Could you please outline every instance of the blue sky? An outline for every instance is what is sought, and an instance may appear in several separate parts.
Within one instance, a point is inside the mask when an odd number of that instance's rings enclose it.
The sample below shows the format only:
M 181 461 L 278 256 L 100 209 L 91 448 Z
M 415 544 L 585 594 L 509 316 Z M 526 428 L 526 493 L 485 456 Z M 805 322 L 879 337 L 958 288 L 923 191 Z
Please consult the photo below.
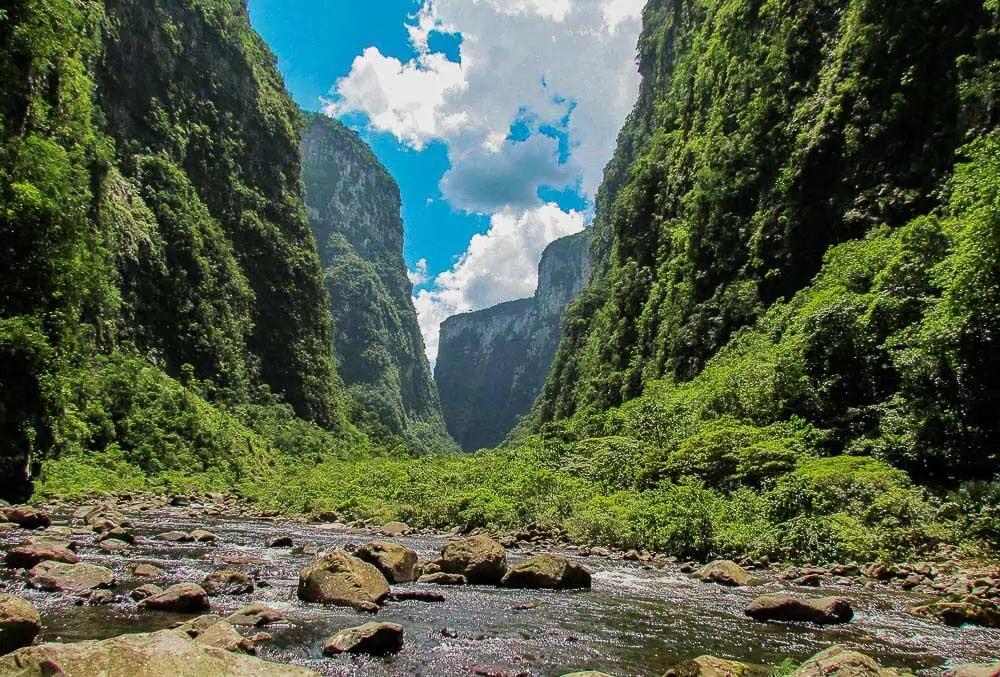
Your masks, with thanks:
M 638 80 L 633 59 L 642 0 L 249 0 L 252 23 L 273 49 L 289 90 L 301 107 L 337 116 L 363 136 L 400 185 L 406 234 L 404 255 L 416 285 L 414 300 L 431 361 L 436 357 L 438 323 L 448 316 L 531 294 L 536 282 L 535 267 L 546 244 L 584 227 L 601 172 L 612 150 L 615 134 L 634 101 Z

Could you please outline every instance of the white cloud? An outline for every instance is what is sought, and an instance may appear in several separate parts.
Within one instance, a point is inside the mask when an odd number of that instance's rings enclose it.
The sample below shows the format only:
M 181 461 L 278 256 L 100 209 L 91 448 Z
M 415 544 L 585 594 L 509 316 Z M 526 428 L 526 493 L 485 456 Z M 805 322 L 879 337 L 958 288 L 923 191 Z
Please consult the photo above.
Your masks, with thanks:
M 413 299 L 430 360 L 435 362 L 438 348 L 440 323 L 451 315 L 486 308 L 508 300 L 532 296 L 537 285 L 537 268 L 545 247 L 554 240 L 584 230 L 584 214 L 574 211 L 565 212 L 552 202 L 521 212 L 508 210 L 492 215 L 488 233 L 474 235 L 468 248 L 451 269 L 438 275 L 433 288 L 419 291 Z
M 421 258 L 416 262 L 414 270 L 408 270 L 407 273 L 408 278 L 411 284 L 415 286 L 421 286 L 430 280 L 428 272 L 428 262 L 426 258 Z

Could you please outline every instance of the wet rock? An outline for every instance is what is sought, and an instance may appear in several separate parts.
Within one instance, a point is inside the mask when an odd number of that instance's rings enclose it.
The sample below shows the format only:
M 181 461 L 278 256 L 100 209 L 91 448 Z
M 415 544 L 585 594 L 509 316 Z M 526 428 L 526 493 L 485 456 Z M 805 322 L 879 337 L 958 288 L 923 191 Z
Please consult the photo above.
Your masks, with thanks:
M 445 596 L 437 592 L 420 590 L 410 590 L 406 591 L 398 591 L 391 593 L 390 598 L 394 601 L 416 601 L 430 603 L 437 603 L 445 601 Z
M 319 550 L 315 545 L 309 544 L 305 544 L 296 546 L 292 549 L 292 553 L 298 555 L 315 556 L 318 554 Z
M 499 584 L 507 570 L 506 552 L 500 544 L 485 534 L 482 534 L 452 542 L 444 547 L 438 562 L 443 572 L 464 575 L 470 584 Z
M 268 548 L 291 548 L 294 544 L 293 539 L 289 536 L 277 536 L 268 540 L 266 544 Z
M 209 596 L 232 595 L 239 595 L 252 593 L 255 588 L 253 583 L 245 573 L 232 570 L 223 570 L 211 573 L 203 580 L 201 586 Z
M 994 602 L 969 596 L 961 600 L 937 600 L 928 604 L 916 606 L 910 609 L 911 613 L 917 616 L 937 621 L 950 626 L 974 625 L 993 628 L 1000 628 L 1000 607 Z
M 416 552 L 398 544 L 387 541 L 375 541 L 355 550 L 355 556 L 375 566 L 386 578 L 391 583 L 398 584 L 412 582 L 418 578 L 418 557 Z
M 41 629 L 41 619 L 39 614 L 32 604 L 21 598 L 0 593 L 0 654 L 5 654 L 30 645 L 39 633 Z
M 324 645 L 323 653 L 327 656 L 334 656 L 344 653 L 365 654 L 377 656 L 382 656 L 398 653 L 403 647 L 403 626 L 393 623 L 385 623 L 371 622 L 358 627 L 342 630 L 327 640 Z
M 116 600 L 115 595 L 109 590 L 100 589 L 84 593 L 83 598 L 85 598 L 88 604 L 92 606 L 99 606 L 113 604 Z
M 896 671 L 883 669 L 875 660 L 861 653 L 849 650 L 840 645 L 836 645 L 809 659 L 794 672 L 791 677 L 887 677 L 900 674 Z
M 217 535 L 206 530 L 196 529 L 189 534 L 195 542 L 204 543 L 209 543 L 216 542 L 218 539 Z
M 967 664 L 955 666 L 944 673 L 942 677 L 1000 677 L 1000 663 L 994 663 L 992 664 Z
M 9 551 L 4 558 L 8 567 L 19 569 L 31 569 L 41 562 L 48 561 L 73 564 L 79 562 L 79 557 L 72 551 L 66 548 L 52 547 L 44 545 L 24 545 Z
M 679 663 L 671 667 L 664 673 L 664 677 L 766 677 L 771 673 L 768 669 L 706 655 L 692 660 Z
M 29 572 L 29 586 L 47 592 L 81 592 L 101 588 L 107 588 L 115 585 L 115 576 L 113 571 L 106 567 L 87 563 L 67 564 L 47 561 L 39 564 Z
M 231 624 L 235 626 L 263 627 L 271 624 L 284 622 L 285 618 L 284 614 L 261 603 L 252 603 L 225 619 Z
M 61 550 L 69 550 L 76 552 L 78 546 L 74 541 L 64 538 L 61 535 L 44 533 L 29 537 L 24 545 L 36 545 Z
M 194 541 L 194 537 L 189 533 L 178 531 L 171 531 L 159 534 L 158 538 L 167 542 L 180 543 L 189 543 Z
M 165 630 L 150 634 L 125 635 L 102 641 L 90 641 L 67 644 L 55 643 L 25 648 L 0 659 L 0 674 L 14 674 L 24 677 L 40 677 L 58 674 L 43 666 L 57 665 L 65 675 L 134 675 L 140 665 L 142 677 L 178 677 L 182 675 L 240 675 L 244 677 L 318 677 L 317 673 L 300 667 L 267 662 L 254 657 L 228 651 L 200 643 L 175 630 Z
M 701 581 L 734 587 L 761 585 L 761 581 L 753 577 L 735 562 L 724 560 L 718 560 L 707 565 L 694 575 Z
M 853 617 L 853 610 L 848 600 L 837 597 L 830 597 L 806 599 L 785 595 L 765 595 L 754 600 L 745 610 L 747 616 L 760 621 L 779 621 L 802 622 L 824 625 L 848 623 Z
M 154 565 L 146 563 L 140 563 L 131 568 L 131 572 L 133 576 L 144 578 L 155 577 L 159 576 L 163 573 L 162 570 Z
M 377 611 L 380 603 L 389 595 L 389 584 L 380 571 L 372 565 L 341 550 L 333 550 L 310 564 L 301 571 L 298 584 L 298 597 L 304 601 L 340 606 L 346 606 L 365 611 Z
M 103 541 L 98 544 L 99 548 L 107 552 L 118 553 L 126 550 L 130 547 L 126 542 L 115 540 L 110 540 L 106 541 Z
M 412 528 L 404 522 L 392 521 L 382 526 L 379 530 L 379 532 L 387 536 L 394 537 L 406 536 L 412 533 Z
M 178 631 L 183 632 L 193 639 L 199 644 L 232 652 L 248 654 L 253 655 L 256 651 L 255 646 L 252 641 L 245 638 L 227 621 L 218 616 L 212 615 L 204 615 L 177 627 Z
M 32 529 L 45 528 L 51 526 L 51 518 L 47 513 L 27 506 L 5 507 L 2 511 L 7 521 L 16 524 L 25 529 Z
M 558 555 L 544 554 L 532 557 L 510 568 L 501 581 L 501 586 L 513 588 L 543 588 L 558 589 L 591 588 L 591 574 L 586 568 Z
M 179 613 L 200 613 L 209 610 L 211 605 L 208 594 L 201 586 L 191 583 L 182 583 L 171 586 L 161 593 L 143 600 L 139 605 L 147 609 Z
M 449 627 L 441 628 L 440 635 L 446 638 L 456 639 L 459 637 L 459 633 L 454 629 Z
M 163 590 L 161 587 L 153 584 L 145 584 L 133 590 L 130 595 L 134 601 L 141 601 L 148 598 L 162 594 Z
M 418 580 L 419 583 L 451 586 L 468 584 L 466 577 L 460 574 L 453 574 L 442 572 L 422 575 Z

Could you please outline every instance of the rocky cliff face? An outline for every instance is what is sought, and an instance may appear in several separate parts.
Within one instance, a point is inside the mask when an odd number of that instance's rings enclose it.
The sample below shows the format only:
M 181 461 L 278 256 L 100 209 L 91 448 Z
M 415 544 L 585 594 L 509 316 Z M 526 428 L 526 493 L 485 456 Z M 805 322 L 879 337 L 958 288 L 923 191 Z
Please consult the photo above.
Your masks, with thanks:
M 504 440 L 521 416 L 529 412 L 544 383 L 560 340 L 562 314 L 586 284 L 588 269 L 588 234 L 584 232 L 555 241 L 544 252 L 539 268 L 539 283 L 535 297 L 505 303 L 485 310 L 455 316 L 442 323 L 440 348 L 435 376 L 448 429 L 464 450 L 472 450 L 495 446 Z
M 402 254 L 403 234 L 398 186 L 369 148 L 354 132 L 327 116 L 307 114 L 301 142 L 308 217 L 319 249 L 334 323 L 333 343 L 341 377 L 355 400 L 361 420 L 378 439 L 396 438 L 413 450 L 439 450 L 450 446 L 412 301 L 410 284 Z

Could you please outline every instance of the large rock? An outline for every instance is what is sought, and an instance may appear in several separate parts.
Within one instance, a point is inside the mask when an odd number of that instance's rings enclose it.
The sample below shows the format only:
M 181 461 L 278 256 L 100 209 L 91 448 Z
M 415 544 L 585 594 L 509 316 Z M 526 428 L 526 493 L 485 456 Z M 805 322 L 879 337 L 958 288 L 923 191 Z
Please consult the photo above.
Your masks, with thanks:
M 994 663 L 992 664 L 966 664 L 955 666 L 944 673 L 942 677 L 1000 677 L 1000 663 Z
M 298 597 L 304 601 L 340 606 L 346 606 L 365 611 L 377 611 L 380 604 L 389 593 L 389 584 L 381 572 L 374 566 L 341 550 L 333 550 L 305 567 L 300 573 L 298 587 Z
M 238 653 L 255 654 L 255 646 L 252 641 L 244 637 L 227 621 L 218 616 L 210 615 L 205 615 L 192 620 L 180 626 L 176 629 L 183 632 L 200 644 Z
M 225 619 L 233 625 L 240 626 L 261 627 L 275 623 L 283 622 L 285 618 L 284 614 L 261 603 L 252 603 Z
M 358 627 L 342 630 L 327 640 L 324 645 L 324 655 L 333 656 L 345 653 L 366 654 L 380 656 L 398 653 L 403 647 L 403 626 L 393 623 L 383 623 L 371 622 Z
M 747 616 L 760 621 L 780 621 L 803 622 L 824 625 L 847 623 L 853 618 L 853 610 L 848 600 L 837 597 L 811 598 L 799 598 L 788 595 L 777 594 L 762 596 L 753 601 L 745 610 Z
M 961 600 L 937 600 L 928 604 L 921 605 L 911 608 L 911 613 L 917 616 L 937 621 L 950 626 L 974 625 L 993 628 L 1000 628 L 1000 608 L 994 601 L 968 597 Z
M 409 535 L 412 530 L 410 526 L 405 523 L 397 521 L 393 521 L 385 524 L 378 530 L 383 534 L 392 537 L 397 537 Z
M 66 677 L 88 677 L 92 675 L 127 676 L 140 674 L 144 677 L 189 677 L 215 675 L 238 675 L 242 677 L 318 677 L 318 673 L 295 666 L 268 662 L 252 657 L 197 643 L 181 632 L 166 630 L 150 634 L 125 635 L 102 641 L 89 641 L 66 644 L 59 643 L 47 644 L 23 649 L 0 659 L 0 674 L 21 677 L 48 677 L 53 674 L 52 667 L 57 666 Z
M 208 594 L 202 587 L 192 583 L 182 583 L 171 586 L 161 593 L 143 600 L 140 605 L 147 609 L 177 613 L 201 613 L 209 610 L 211 605 Z
M 460 574 L 454 574 L 442 572 L 435 572 L 437 573 L 425 574 L 418 579 L 419 583 L 427 584 L 453 586 L 463 586 L 468 584 L 466 577 Z
M 51 519 L 48 514 L 33 508 L 25 506 L 3 508 L 4 515 L 9 522 L 16 524 L 25 529 L 32 529 L 45 528 L 51 526 Z
M 840 645 L 836 645 L 810 658 L 793 673 L 791 677 L 887 677 L 900 674 L 895 670 L 884 669 L 873 659 L 856 651 L 852 651 Z
M 417 579 L 419 574 L 417 552 L 398 544 L 387 541 L 375 541 L 360 548 L 355 552 L 355 556 L 375 566 L 386 577 L 389 582 L 398 584 L 411 582 Z
M 770 669 L 706 655 L 674 665 L 664 673 L 664 677 L 767 677 L 770 673 Z
M 437 561 L 443 572 L 464 575 L 470 584 L 499 584 L 507 570 L 506 553 L 502 546 L 487 535 L 478 535 L 447 544 L 443 549 L 441 556 Z
M 90 590 L 112 587 L 115 583 L 115 576 L 113 571 L 109 568 L 88 563 L 69 564 L 47 561 L 39 564 L 29 572 L 29 584 L 34 588 L 48 592 L 82 592 Z
M 501 581 L 502 586 L 514 588 L 549 588 L 556 589 L 591 588 L 591 575 L 587 569 L 561 556 L 549 554 L 542 554 L 530 558 L 510 568 Z
M 37 610 L 26 600 L 0 593 L 0 654 L 5 654 L 30 645 L 39 633 L 41 629 L 41 619 Z
M 201 585 L 209 596 L 230 595 L 239 595 L 252 593 L 255 588 L 254 584 L 248 576 L 243 572 L 231 570 L 224 570 L 211 573 L 204 579 Z
M 8 551 L 5 557 L 5 561 L 8 567 L 20 569 L 31 569 L 41 562 L 50 561 L 73 564 L 79 562 L 79 557 L 72 551 L 67 548 L 55 547 L 50 545 L 38 544 L 36 545 L 24 545 Z
M 753 577 L 738 564 L 727 560 L 718 560 L 707 565 L 695 574 L 696 578 L 705 582 L 710 582 L 733 587 L 758 585 L 762 582 Z

